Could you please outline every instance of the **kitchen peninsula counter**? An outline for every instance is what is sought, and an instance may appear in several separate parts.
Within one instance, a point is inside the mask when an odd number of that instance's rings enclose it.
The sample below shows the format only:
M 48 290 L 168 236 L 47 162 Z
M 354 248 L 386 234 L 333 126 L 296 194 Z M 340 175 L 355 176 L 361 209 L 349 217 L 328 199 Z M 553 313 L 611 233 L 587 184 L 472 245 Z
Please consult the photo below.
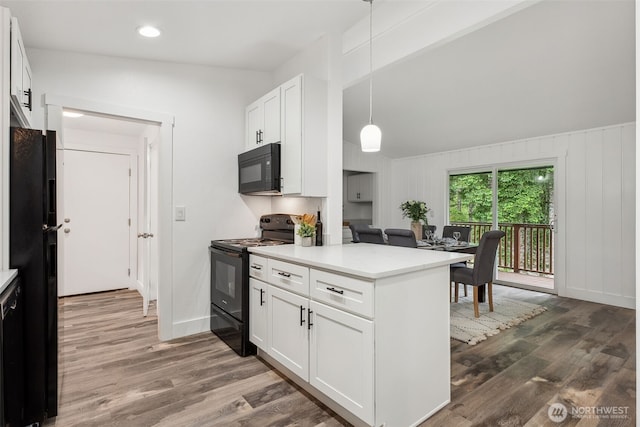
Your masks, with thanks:
M 450 402 L 450 335 L 449 326 L 450 264 L 470 259 L 474 255 L 359 243 L 316 247 L 285 245 L 250 248 L 250 339 L 259 349 L 258 355 L 354 425 L 396 427 L 416 426 Z
M 395 246 L 361 243 L 353 244 L 306 247 L 295 245 L 287 245 L 256 247 L 249 248 L 250 252 L 268 257 L 301 264 L 369 279 L 378 279 L 427 269 L 473 259 L 474 255 L 468 254 L 421 250 Z

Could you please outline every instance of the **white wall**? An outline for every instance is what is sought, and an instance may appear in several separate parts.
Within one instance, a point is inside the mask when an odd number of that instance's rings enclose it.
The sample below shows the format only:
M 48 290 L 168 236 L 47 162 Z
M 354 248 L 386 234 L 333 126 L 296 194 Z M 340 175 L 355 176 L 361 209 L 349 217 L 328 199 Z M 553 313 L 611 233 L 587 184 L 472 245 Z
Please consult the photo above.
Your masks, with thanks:
M 170 306 L 160 304 L 161 314 L 170 317 L 172 329 L 167 338 L 208 330 L 209 314 L 209 264 L 207 248 L 211 240 L 254 235 L 259 216 L 270 211 L 270 202 L 264 198 L 240 197 L 237 192 L 237 154 L 244 149 L 244 108 L 272 86 L 272 78 L 267 73 L 135 60 L 34 49 L 28 51 L 34 75 L 34 99 L 39 100 L 43 94 L 72 97 L 129 108 L 169 114 L 175 117 L 172 152 L 172 158 L 173 175 L 171 179 L 173 205 L 186 205 L 186 222 L 172 222 L 171 277 L 160 277 L 160 286 L 169 286 Z M 43 113 L 41 107 L 35 109 L 36 128 L 43 125 Z
M 392 161 L 391 188 L 385 204 L 393 208 L 383 213 L 382 223 L 388 226 L 409 228 L 408 220 L 402 218 L 398 205 L 406 199 L 424 200 L 433 210 L 433 218 L 429 221 L 441 228 L 446 223 L 448 176 L 449 171 L 470 169 L 496 165 L 515 165 L 542 160 L 549 160 L 555 164 L 557 228 L 555 276 L 559 295 L 626 307 L 635 307 L 635 143 L 635 124 L 633 123 L 490 145 L 471 149 L 453 151 Z

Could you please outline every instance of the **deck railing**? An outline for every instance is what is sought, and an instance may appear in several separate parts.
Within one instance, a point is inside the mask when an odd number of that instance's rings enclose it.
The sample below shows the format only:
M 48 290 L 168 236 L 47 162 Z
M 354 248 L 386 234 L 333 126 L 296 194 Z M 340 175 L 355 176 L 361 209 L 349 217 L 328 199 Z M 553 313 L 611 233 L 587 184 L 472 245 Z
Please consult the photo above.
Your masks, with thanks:
M 554 243 L 553 232 L 549 225 L 539 224 L 528 224 L 500 223 L 498 228 L 506 233 L 505 238 L 501 241 L 498 251 L 498 267 L 515 272 L 531 272 L 548 275 L 554 275 L 553 257 L 554 251 Z M 492 228 L 490 223 L 474 222 L 456 222 L 451 225 L 471 226 L 470 242 L 479 243 L 481 235 Z

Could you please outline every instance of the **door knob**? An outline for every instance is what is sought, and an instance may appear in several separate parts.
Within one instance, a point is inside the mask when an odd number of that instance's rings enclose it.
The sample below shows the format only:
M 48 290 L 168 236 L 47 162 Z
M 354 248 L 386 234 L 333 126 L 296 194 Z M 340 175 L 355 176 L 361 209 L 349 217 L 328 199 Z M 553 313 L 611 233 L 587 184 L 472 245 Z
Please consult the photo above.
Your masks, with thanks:
M 69 223 L 70 222 L 70 218 L 65 218 L 64 221 L 65 223 Z
M 63 232 L 64 230 L 64 234 L 65 232 L 66 234 L 70 233 L 70 229 L 68 228 L 64 228 Z

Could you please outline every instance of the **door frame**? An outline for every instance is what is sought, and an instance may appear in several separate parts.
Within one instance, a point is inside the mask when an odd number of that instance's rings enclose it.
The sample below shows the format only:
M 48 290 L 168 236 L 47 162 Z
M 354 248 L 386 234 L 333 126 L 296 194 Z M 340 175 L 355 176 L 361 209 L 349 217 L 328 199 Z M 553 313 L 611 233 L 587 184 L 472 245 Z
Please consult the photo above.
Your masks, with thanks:
M 565 273 L 565 264 L 566 260 L 565 249 L 565 202 L 566 198 L 565 185 L 566 170 L 565 166 L 566 156 L 545 157 L 509 162 L 495 163 L 462 168 L 451 168 L 446 170 L 445 212 L 445 223 L 449 222 L 449 175 L 456 174 L 488 172 L 492 172 L 492 228 L 497 230 L 497 171 L 506 170 L 552 166 L 554 170 L 554 189 L 553 198 L 555 217 L 553 233 L 555 250 L 553 258 L 554 266 L 554 287 L 551 293 L 562 296 L 566 288 Z M 540 289 L 510 282 L 502 281 L 503 283 L 534 291 L 545 292 Z
M 158 262 L 156 276 L 158 280 L 157 310 L 158 320 L 158 335 L 160 340 L 165 341 L 174 338 L 172 309 L 173 303 L 173 230 L 172 217 L 173 191 L 172 187 L 173 177 L 173 129 L 175 122 L 174 116 L 164 113 L 154 112 L 89 100 L 53 94 L 43 94 L 45 113 L 44 121 L 45 128 L 58 131 L 58 140 L 55 148 L 64 148 L 63 122 L 62 115 L 63 108 L 73 109 L 119 117 L 151 122 L 160 125 L 160 142 L 158 148 L 158 215 L 157 234 L 158 244 Z

